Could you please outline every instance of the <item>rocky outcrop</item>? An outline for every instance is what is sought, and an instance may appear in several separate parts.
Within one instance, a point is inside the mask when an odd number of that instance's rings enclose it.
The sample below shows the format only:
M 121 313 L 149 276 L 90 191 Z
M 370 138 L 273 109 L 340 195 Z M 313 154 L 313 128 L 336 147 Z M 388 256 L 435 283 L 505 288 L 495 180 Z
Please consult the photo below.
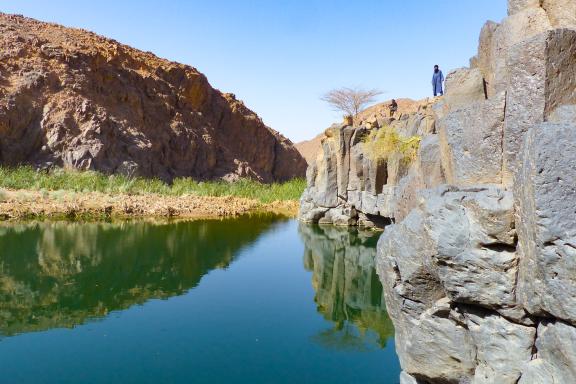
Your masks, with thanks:
M 360 220 L 361 214 L 390 218 L 395 222 L 385 228 L 378 245 L 377 270 L 383 285 L 388 312 L 395 325 L 396 347 L 403 370 L 400 381 L 404 383 L 572 383 L 576 374 L 576 274 L 576 156 L 576 24 L 574 20 L 576 1 L 550 0 L 539 1 L 509 0 L 509 16 L 501 23 L 488 22 L 481 31 L 478 53 L 470 62 L 472 68 L 461 68 L 447 76 L 446 96 L 428 107 L 435 130 L 408 130 L 404 135 L 421 134 L 422 139 L 418 154 L 408 167 L 390 168 L 394 158 L 388 158 L 385 183 L 367 187 L 370 172 L 351 172 L 363 190 L 358 200 L 348 186 L 347 195 L 336 194 L 336 207 L 324 206 L 316 198 L 318 189 L 332 184 L 318 184 L 316 176 L 326 170 L 321 156 L 316 163 L 317 170 L 309 171 L 309 188 L 302 198 L 302 219 L 311 219 L 310 211 L 324 218 L 336 210 Z M 352 145 L 349 152 L 342 150 L 329 153 L 336 158 L 350 152 L 350 164 L 365 163 L 362 151 Z M 376 186 L 376 210 L 363 195 Z M 338 166 L 335 160 L 334 189 L 338 184 Z M 324 141 L 340 140 L 335 132 Z M 346 223 L 342 219 L 319 222 Z M 378 202 L 385 202 L 386 209 L 379 208 Z
M 301 199 L 300 219 L 306 222 L 318 222 L 322 224 L 374 226 L 381 226 L 394 219 L 403 217 L 414 205 L 414 197 L 411 193 L 418 187 L 431 187 L 444 181 L 444 173 L 438 160 L 440 148 L 436 127 L 437 115 L 430 102 L 421 102 L 417 112 L 403 114 L 397 119 L 381 116 L 374 117 L 374 121 L 365 121 L 357 127 L 349 126 L 345 124 L 334 125 L 326 130 L 321 142 L 322 146 L 314 162 L 308 167 L 307 176 L 308 186 Z M 370 133 L 384 127 L 390 128 L 403 137 L 423 136 L 415 161 L 406 161 L 397 153 L 393 153 L 385 160 L 374 159 L 367 155 L 365 145 L 370 138 Z
M 66 28 L 25 18 L 0 13 L 0 164 L 11 165 L 26 163 L 41 167 L 60 166 L 158 178 L 168 181 L 176 177 L 192 177 L 198 179 L 250 177 L 266 182 L 304 176 L 306 164 L 290 141 L 266 126 L 259 117 L 231 94 L 224 94 L 212 88 L 205 76 L 192 67 L 168 61 L 83 30 Z

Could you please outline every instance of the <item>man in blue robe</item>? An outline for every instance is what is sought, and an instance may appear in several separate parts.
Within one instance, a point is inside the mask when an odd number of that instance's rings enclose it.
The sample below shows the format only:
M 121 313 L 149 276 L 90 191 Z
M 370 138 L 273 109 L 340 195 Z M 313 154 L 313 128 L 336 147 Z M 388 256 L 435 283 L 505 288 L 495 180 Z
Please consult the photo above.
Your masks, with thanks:
M 443 85 L 444 77 L 442 71 L 440 70 L 438 65 L 434 65 L 434 71 L 432 79 L 433 93 L 434 96 L 437 96 L 438 94 L 443 95 Z

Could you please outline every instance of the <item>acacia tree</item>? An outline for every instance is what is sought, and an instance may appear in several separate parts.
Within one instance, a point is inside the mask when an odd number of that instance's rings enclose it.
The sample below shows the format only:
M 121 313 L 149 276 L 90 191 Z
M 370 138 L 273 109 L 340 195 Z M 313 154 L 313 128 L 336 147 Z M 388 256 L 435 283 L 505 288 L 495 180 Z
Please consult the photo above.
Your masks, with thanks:
M 350 116 L 354 119 L 354 123 L 356 123 L 356 116 L 369 104 L 375 102 L 377 96 L 381 95 L 383 93 L 376 89 L 370 89 L 368 90 L 357 87 L 351 88 L 346 87 L 332 90 L 326 93 L 321 99 L 331 105 L 334 110 L 341 111 Z

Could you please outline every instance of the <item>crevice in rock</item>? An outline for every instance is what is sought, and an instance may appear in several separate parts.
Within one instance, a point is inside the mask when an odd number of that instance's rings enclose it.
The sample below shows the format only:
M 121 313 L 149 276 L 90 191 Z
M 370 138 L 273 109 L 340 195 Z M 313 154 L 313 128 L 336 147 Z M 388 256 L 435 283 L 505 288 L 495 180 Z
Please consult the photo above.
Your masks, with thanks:
M 512 253 L 516 252 L 516 247 L 517 246 L 508 244 L 500 243 L 494 243 L 492 244 L 482 244 L 482 248 L 488 250 L 490 250 L 496 252 L 508 252 Z

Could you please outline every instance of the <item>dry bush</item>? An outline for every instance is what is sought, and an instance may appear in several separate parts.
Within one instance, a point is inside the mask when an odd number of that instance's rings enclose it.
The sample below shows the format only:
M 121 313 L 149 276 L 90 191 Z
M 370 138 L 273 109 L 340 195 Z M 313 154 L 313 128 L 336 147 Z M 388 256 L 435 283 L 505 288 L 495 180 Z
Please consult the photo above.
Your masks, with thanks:
M 380 162 L 387 161 L 392 154 L 399 153 L 403 162 L 410 163 L 415 160 L 419 149 L 421 138 L 420 136 L 403 137 L 392 127 L 386 126 L 377 130 L 373 130 L 364 139 L 363 145 L 366 156 L 373 161 Z
M 368 90 L 357 87 L 352 88 L 344 87 L 345 88 L 335 89 L 328 92 L 320 99 L 331 105 L 334 110 L 344 112 L 346 116 L 350 116 L 354 118 L 354 122 L 356 123 L 356 118 L 358 114 L 364 110 L 367 105 L 376 101 L 377 96 L 381 95 L 383 93 L 376 89 L 372 89 Z

